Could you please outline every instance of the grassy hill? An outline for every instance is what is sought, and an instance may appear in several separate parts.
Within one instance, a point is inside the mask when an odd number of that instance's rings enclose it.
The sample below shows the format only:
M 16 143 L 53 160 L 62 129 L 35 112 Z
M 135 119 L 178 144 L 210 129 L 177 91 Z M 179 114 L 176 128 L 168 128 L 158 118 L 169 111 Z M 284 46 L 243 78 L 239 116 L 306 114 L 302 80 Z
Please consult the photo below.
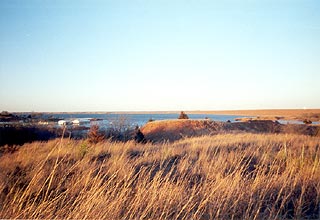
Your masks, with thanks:
M 252 120 L 241 122 L 232 123 L 224 122 L 220 122 L 209 120 L 191 120 L 178 119 L 174 120 L 162 120 L 149 122 L 142 127 L 141 130 L 148 140 L 157 142 L 158 141 L 173 141 L 178 140 L 182 138 L 206 135 L 213 135 L 227 133 L 275 133 L 298 134 L 308 135 L 315 136 L 320 136 L 320 126 L 307 125 L 301 124 L 282 124 L 275 122 L 271 120 Z

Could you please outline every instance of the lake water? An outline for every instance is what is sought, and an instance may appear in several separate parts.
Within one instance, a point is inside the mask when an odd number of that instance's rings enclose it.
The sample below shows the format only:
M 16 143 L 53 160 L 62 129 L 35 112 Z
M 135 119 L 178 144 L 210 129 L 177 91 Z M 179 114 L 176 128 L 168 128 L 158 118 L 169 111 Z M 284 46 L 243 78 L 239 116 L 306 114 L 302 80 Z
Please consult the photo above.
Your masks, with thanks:
M 127 126 L 141 126 L 147 123 L 150 119 L 155 120 L 160 120 L 177 119 L 180 114 L 151 114 L 153 113 L 145 114 L 122 114 L 116 113 L 96 114 L 74 113 L 61 113 L 57 114 L 44 114 L 40 117 L 45 120 L 52 117 L 61 119 L 67 121 L 71 125 L 73 120 L 78 119 L 81 126 L 90 127 L 91 124 L 97 124 L 102 127 L 109 127 L 113 125 L 118 126 L 121 124 Z M 202 114 L 188 114 L 190 119 L 203 119 L 207 118 L 216 121 L 220 121 L 225 122 L 229 120 L 234 123 L 236 118 L 246 118 L 251 116 L 229 115 Z M 295 120 L 278 120 L 279 123 L 284 124 L 303 124 L 303 122 Z M 9 124 L 12 122 L 0 122 L 0 124 Z M 90 121 L 90 119 L 101 119 L 96 121 Z M 313 124 L 319 124 L 319 122 L 313 122 Z M 58 124 L 56 121 L 56 127 Z M 15 121 L 11 123 L 16 123 Z
M 102 119 L 101 121 L 97 121 L 93 122 L 100 125 L 105 126 L 112 124 L 121 122 L 132 126 L 136 125 L 141 126 L 148 122 L 150 119 L 157 120 L 177 119 L 180 114 L 84 114 L 49 114 L 44 117 L 48 117 L 52 116 L 54 117 L 63 119 L 67 121 L 71 121 L 78 118 L 81 123 L 90 125 L 90 119 L 94 118 L 98 119 Z M 203 119 L 208 118 L 215 121 L 223 121 L 225 122 L 229 120 L 234 123 L 236 118 L 246 117 L 248 116 L 226 115 L 200 114 L 188 114 L 189 119 Z

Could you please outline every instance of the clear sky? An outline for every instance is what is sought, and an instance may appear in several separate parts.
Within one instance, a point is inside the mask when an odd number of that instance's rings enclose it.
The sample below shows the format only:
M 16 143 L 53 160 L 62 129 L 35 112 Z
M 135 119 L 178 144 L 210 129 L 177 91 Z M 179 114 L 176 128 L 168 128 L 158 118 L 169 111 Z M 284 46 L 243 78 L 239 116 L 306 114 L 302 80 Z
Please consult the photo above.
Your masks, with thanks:
M 130 0 L 95 1 L 67 0 L 0 0 L 0 110 L 15 111 L 94 111 L 145 110 L 202 110 L 288 108 L 320 108 L 320 0 Z

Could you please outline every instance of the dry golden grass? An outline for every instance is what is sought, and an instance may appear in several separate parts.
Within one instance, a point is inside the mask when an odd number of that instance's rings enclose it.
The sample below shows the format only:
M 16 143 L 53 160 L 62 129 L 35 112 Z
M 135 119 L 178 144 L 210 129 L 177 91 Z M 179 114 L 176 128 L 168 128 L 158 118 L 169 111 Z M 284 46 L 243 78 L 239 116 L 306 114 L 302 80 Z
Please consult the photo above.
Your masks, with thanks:
M 204 120 L 181 119 L 177 119 L 173 120 L 159 120 L 146 123 L 141 129 L 142 133 L 146 136 L 147 140 L 157 141 L 166 140 L 176 140 L 180 139 L 184 137 L 199 136 L 212 134 L 216 134 L 222 125 L 222 123 L 204 119 Z
M 320 138 L 299 135 L 249 134 L 222 134 L 218 135 L 188 138 L 172 143 L 139 145 L 133 142 L 120 143 L 106 142 L 91 145 L 88 141 L 55 140 L 44 143 L 37 142 L 23 145 L 16 153 L 2 155 L 0 159 L 0 218 L 59 218 L 130 219 L 212 219 L 216 218 L 229 219 L 273 219 L 290 217 L 301 218 L 319 218 L 320 190 Z

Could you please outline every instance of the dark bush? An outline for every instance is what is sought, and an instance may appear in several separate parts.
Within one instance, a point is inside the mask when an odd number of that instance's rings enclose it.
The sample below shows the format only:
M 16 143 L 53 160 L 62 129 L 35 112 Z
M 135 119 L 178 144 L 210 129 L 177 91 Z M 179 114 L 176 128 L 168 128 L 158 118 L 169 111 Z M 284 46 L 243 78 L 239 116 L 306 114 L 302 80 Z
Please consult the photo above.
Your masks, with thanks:
M 22 145 L 27 142 L 37 141 L 46 141 L 50 139 L 56 138 L 59 134 L 58 135 L 58 131 L 54 131 L 53 129 L 38 127 L 34 126 L 34 127 L 11 126 L 5 127 L 7 126 L 3 126 L 1 127 L 0 128 L 0 146 L 9 145 Z
M 89 132 L 88 133 L 88 138 L 89 142 L 93 143 L 97 143 L 103 141 L 105 139 L 105 135 L 101 132 L 99 126 L 97 125 L 92 125 L 90 128 Z
M 304 119 L 303 122 L 305 124 L 312 124 L 312 121 L 308 119 Z
M 145 143 L 146 141 L 144 134 L 142 133 L 138 126 L 135 128 L 134 136 L 135 137 L 133 137 L 136 142 L 139 143 Z
M 189 119 L 188 115 L 184 112 L 182 110 L 178 118 L 179 119 Z

